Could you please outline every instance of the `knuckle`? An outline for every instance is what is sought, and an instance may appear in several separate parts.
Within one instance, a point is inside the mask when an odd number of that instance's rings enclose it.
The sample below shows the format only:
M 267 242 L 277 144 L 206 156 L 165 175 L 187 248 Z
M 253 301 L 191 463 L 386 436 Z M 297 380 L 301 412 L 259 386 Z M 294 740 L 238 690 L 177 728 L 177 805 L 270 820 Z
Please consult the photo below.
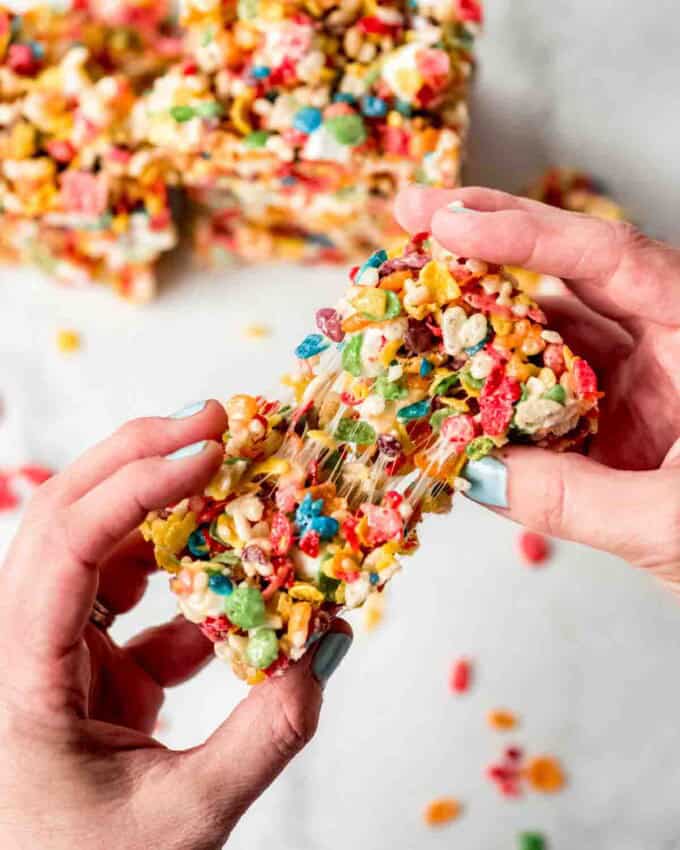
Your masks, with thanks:
M 116 436 L 130 447 L 135 457 L 141 458 L 154 453 L 154 435 L 156 431 L 158 423 L 154 424 L 154 420 L 149 418 L 137 418 L 126 423 L 119 428 Z
M 315 713 L 311 711 L 308 705 L 302 701 L 296 700 L 279 700 L 279 710 L 273 713 L 271 721 L 271 730 L 273 743 L 282 758 L 287 761 L 301 751 L 314 735 L 317 727 L 317 718 Z
M 541 509 L 541 525 L 547 534 L 554 536 L 559 536 L 565 533 L 565 524 L 564 520 L 566 496 L 565 498 L 566 484 L 562 463 L 557 462 L 551 475 L 546 479 L 544 497 Z

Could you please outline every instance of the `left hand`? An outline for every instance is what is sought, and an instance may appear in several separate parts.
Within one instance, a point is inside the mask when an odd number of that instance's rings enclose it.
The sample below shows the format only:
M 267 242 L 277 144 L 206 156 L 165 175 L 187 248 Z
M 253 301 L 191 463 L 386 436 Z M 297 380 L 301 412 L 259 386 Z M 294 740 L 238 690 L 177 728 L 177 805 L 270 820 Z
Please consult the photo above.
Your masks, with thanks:
M 140 600 L 154 566 L 153 553 L 135 529 L 150 510 L 161 508 L 203 489 L 219 466 L 223 455 L 217 441 L 227 425 L 224 409 L 214 400 L 190 417 L 146 419 L 130 422 L 37 490 L 2 569 L 3 593 L 0 602 L 0 723 L 3 757 L 0 767 L 0 826 L 3 850 L 71 850 L 75 847 L 101 847 L 107 850 L 212 850 L 221 847 L 241 815 L 315 733 L 325 683 L 351 642 L 349 627 L 342 621 L 284 675 L 256 687 L 205 744 L 185 752 L 171 752 L 151 736 L 166 689 L 192 677 L 212 656 L 212 645 L 196 626 L 180 617 L 145 631 L 122 648 L 89 621 L 95 596 L 116 615 L 128 611 Z M 177 458 L 166 456 L 187 444 L 195 449 Z

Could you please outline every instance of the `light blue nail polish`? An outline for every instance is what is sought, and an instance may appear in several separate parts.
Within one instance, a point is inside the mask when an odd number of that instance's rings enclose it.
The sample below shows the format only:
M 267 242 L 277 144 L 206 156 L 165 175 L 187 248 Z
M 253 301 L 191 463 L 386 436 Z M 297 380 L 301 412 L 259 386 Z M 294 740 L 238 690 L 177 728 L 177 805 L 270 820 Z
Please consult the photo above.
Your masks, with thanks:
M 312 672 L 323 689 L 329 679 L 338 667 L 352 644 L 352 637 L 342 632 L 330 632 L 324 636 L 320 642 L 312 664 Z
M 188 405 L 170 415 L 170 419 L 184 419 L 196 415 L 206 408 L 207 401 L 199 401 Z
M 165 456 L 167 460 L 179 460 L 189 458 L 200 454 L 205 448 L 207 444 L 206 439 L 183 447 Z
M 466 213 L 479 214 L 480 211 L 472 209 L 467 208 L 459 203 L 461 202 L 453 202 L 447 205 L 446 209 L 451 212 L 456 213 Z
M 470 481 L 471 487 L 465 494 L 473 500 L 486 505 L 504 508 L 508 508 L 507 493 L 507 468 L 504 463 L 492 456 L 488 456 L 480 460 L 468 462 L 463 472 L 463 477 Z

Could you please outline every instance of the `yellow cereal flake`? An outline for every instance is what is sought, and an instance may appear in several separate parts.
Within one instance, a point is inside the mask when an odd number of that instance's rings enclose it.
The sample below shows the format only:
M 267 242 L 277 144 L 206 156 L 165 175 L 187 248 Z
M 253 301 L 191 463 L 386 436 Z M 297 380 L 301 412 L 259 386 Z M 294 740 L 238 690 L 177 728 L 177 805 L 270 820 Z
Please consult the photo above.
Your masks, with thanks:
M 62 329 L 57 332 L 56 342 L 58 350 L 62 353 L 72 353 L 78 351 L 81 346 L 81 338 L 79 333 L 76 330 Z
M 312 606 L 309 601 L 301 601 L 293 604 L 288 623 L 287 634 L 292 644 L 296 645 L 296 636 L 304 641 L 306 638 L 312 613 Z
M 271 457 L 255 465 L 250 475 L 271 475 L 279 477 L 288 472 L 290 468 L 290 463 L 287 459 Z
M 425 285 L 439 306 L 446 304 L 460 297 L 460 288 L 447 269 L 444 265 L 434 261 L 430 261 L 422 269 L 418 280 L 419 284 Z
M 324 600 L 324 595 L 311 584 L 303 582 L 299 582 L 294 584 L 289 590 L 289 595 L 294 599 L 319 604 Z
M 429 826 L 441 826 L 449 823 L 455 820 L 460 816 L 462 808 L 460 803 L 455 798 L 449 797 L 445 797 L 434 800 L 427 805 L 423 814 L 424 821 Z

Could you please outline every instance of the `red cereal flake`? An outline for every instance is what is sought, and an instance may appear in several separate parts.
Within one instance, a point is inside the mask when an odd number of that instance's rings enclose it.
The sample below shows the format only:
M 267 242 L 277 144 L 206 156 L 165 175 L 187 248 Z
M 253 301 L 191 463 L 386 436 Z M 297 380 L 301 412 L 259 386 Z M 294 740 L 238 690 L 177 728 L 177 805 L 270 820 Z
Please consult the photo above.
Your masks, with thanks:
M 11 482 L 11 475 L 0 472 L 0 511 L 7 511 L 15 509 L 19 504 L 19 499 L 12 487 Z
M 551 547 L 549 539 L 538 533 L 525 530 L 520 533 L 518 542 L 521 556 L 525 563 L 532 566 L 539 566 L 544 564 L 549 560 Z
M 214 643 L 220 642 L 226 640 L 230 631 L 234 628 L 226 615 L 222 614 L 217 617 L 208 616 L 200 625 L 200 629 L 207 638 Z
M 563 353 L 564 344 L 549 344 L 544 351 L 543 358 L 545 366 L 553 371 L 558 379 L 564 372 L 566 368 Z
M 461 414 L 444 420 L 441 427 L 441 435 L 443 439 L 452 444 L 453 449 L 457 452 L 463 451 L 468 444 L 478 435 L 480 429 L 478 424 L 472 416 L 467 414 Z
M 480 399 L 481 424 L 484 433 L 490 436 L 501 436 L 505 434 L 514 414 L 514 410 L 512 402 L 501 398 L 492 397 L 485 399 Z
M 479 24 L 483 23 L 483 11 L 481 3 L 477 0 L 458 0 L 458 15 L 461 21 L 466 22 L 479 23 Z
M 270 539 L 273 547 L 274 554 L 282 556 L 288 554 L 293 542 L 293 526 L 289 519 L 283 514 L 279 512 L 273 515 L 271 523 Z
M 390 540 L 400 539 L 403 532 L 403 520 L 398 511 L 391 507 L 373 505 L 367 502 L 360 507 L 367 519 L 369 536 L 371 545 L 379 545 Z
M 309 556 L 314 558 L 318 557 L 320 548 L 320 537 L 318 533 L 314 531 L 308 531 L 299 539 L 299 546 L 300 550 Z
M 461 694 L 468 692 L 470 688 L 472 675 L 472 668 L 469 659 L 465 658 L 461 658 L 454 661 L 450 670 L 449 683 L 450 690 L 454 693 Z
M 39 465 L 29 464 L 31 465 L 24 465 L 18 469 L 18 474 L 36 486 L 40 485 L 52 477 L 54 474 L 53 470 Z
M 598 391 L 597 384 L 597 378 L 594 372 L 588 363 L 581 358 L 577 358 L 573 361 L 572 370 L 575 391 L 578 397 L 582 398 L 595 395 Z
M 488 766 L 486 770 L 486 776 L 497 788 L 501 795 L 507 798 L 518 798 L 521 794 L 522 788 L 521 784 L 522 776 L 522 753 L 520 749 L 515 747 L 507 747 L 504 751 L 501 761 Z

